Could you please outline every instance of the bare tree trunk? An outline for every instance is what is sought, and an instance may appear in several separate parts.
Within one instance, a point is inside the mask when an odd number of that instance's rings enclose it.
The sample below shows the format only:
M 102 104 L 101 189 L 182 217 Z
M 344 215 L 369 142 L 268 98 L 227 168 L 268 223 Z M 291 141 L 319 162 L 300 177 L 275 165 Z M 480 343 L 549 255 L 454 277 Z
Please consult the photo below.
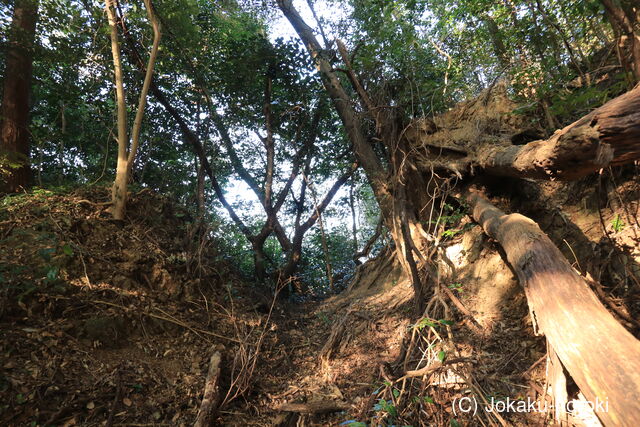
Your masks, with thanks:
M 416 218 L 412 203 L 406 199 L 398 200 L 397 195 L 403 191 L 402 187 L 407 183 L 406 178 L 401 174 L 406 166 L 405 157 L 407 151 L 401 141 L 402 126 L 398 126 L 396 110 L 377 108 L 356 77 L 347 58 L 346 49 L 342 43 L 338 43 L 338 47 L 347 67 L 348 76 L 362 103 L 376 122 L 376 134 L 393 158 L 389 159 L 392 168 L 391 172 L 385 169 L 364 132 L 360 116 L 353 107 L 354 101 L 345 90 L 333 67 L 323 51 L 314 34 L 313 29 L 306 24 L 290 0 L 277 0 L 278 6 L 294 28 L 315 62 L 324 86 L 332 101 L 335 109 L 340 117 L 357 159 L 362 166 L 388 228 L 396 244 L 396 254 L 408 275 L 413 270 L 407 260 L 405 246 L 409 245 L 413 251 L 420 247 L 421 226 Z M 421 175 L 410 170 L 411 179 L 420 187 L 424 182 Z M 412 239 L 408 242 L 402 232 L 401 223 L 405 223 Z M 422 292 L 416 292 L 416 302 L 420 307 Z
M 115 219 L 120 220 L 124 219 L 124 211 L 126 204 L 127 180 L 127 157 L 128 137 L 127 130 L 126 99 L 124 89 L 122 65 L 115 13 L 114 9 L 112 8 L 113 0 L 105 0 L 105 8 L 107 15 L 110 29 L 111 47 L 114 69 L 116 92 L 117 116 L 117 137 L 118 143 L 116 177 L 112 189 L 113 215 Z
M 601 0 L 611 25 L 618 34 L 623 34 L 627 37 L 631 52 L 631 67 L 635 77 L 636 82 L 640 81 L 640 31 L 638 19 L 639 10 L 636 2 L 622 0 L 618 2 L 614 0 Z
M 153 11 L 150 0 L 144 0 L 149 20 L 152 24 L 154 36 L 153 44 L 147 65 L 143 86 L 140 96 L 132 130 L 132 143 L 129 151 L 129 137 L 127 131 L 128 126 L 126 114 L 126 101 L 123 78 L 122 65 L 115 12 L 112 6 L 114 0 L 105 0 L 105 9 L 107 14 L 110 30 L 111 46 L 114 68 L 116 91 L 118 139 L 118 152 L 116 172 L 116 177 L 112 189 L 113 215 L 116 220 L 124 220 L 127 198 L 127 185 L 139 144 L 139 139 L 146 102 L 147 94 L 151 85 L 154 67 L 161 36 L 161 27 Z
M 300 219 L 303 206 L 298 206 L 298 210 L 295 227 L 294 236 L 292 240 L 292 246 L 288 256 L 286 265 L 280 271 L 281 280 L 287 280 L 293 276 L 296 271 L 301 258 L 303 238 L 306 233 L 317 221 L 330 203 L 337 192 L 340 188 L 352 175 L 358 167 L 358 163 L 355 163 L 336 180 L 321 202 L 315 206 L 314 211 L 304 223 L 300 224 Z M 301 202 L 304 203 L 304 193 L 308 184 L 303 181 L 303 194 L 301 194 Z M 305 172 L 308 173 L 307 167 Z
M 486 233 L 500 243 L 525 290 L 533 322 L 539 332 L 544 333 L 562 363 L 589 401 L 595 403 L 599 401 L 607 404 L 606 410 L 596 408 L 596 415 L 607 425 L 640 425 L 640 402 L 630 397 L 640 394 L 640 343 L 611 315 L 588 285 L 541 230 L 535 222 L 519 214 L 506 214 L 475 193 L 466 197 L 472 209 L 473 218 L 482 226 Z
M 144 0 L 145 7 L 147 12 L 148 19 L 152 25 L 154 37 L 152 46 L 148 62 L 142 89 L 140 95 L 132 130 L 132 142 L 127 161 L 127 176 L 130 176 L 134 163 L 139 145 L 139 138 L 147 100 L 147 96 L 151 84 L 161 37 L 161 25 L 152 8 L 151 0 Z
M 352 225 L 353 247 L 354 255 L 358 250 L 357 224 L 356 210 L 355 206 L 354 187 L 353 178 L 350 183 L 349 194 L 349 202 L 351 213 Z
M 586 85 L 586 77 L 570 43 L 567 37 L 562 28 L 558 23 L 554 17 L 549 15 L 540 0 L 536 0 L 537 7 L 543 18 L 550 26 L 556 30 L 562 41 L 569 56 L 570 60 L 583 80 L 585 80 Z
M 335 291 L 332 268 L 329 250 L 328 243 L 325 232 L 322 214 L 318 209 L 318 205 L 317 196 L 315 189 L 311 182 L 310 183 L 309 178 L 306 174 L 304 178 L 307 182 L 309 188 L 311 192 L 314 204 L 314 209 L 317 213 L 321 236 L 321 244 L 325 260 L 326 274 L 329 285 L 331 291 Z
M 352 100 L 344 89 L 328 59 L 324 55 L 322 48 L 316 38 L 312 29 L 304 21 L 294 7 L 291 0 L 277 0 L 278 5 L 298 34 L 314 60 L 319 71 L 325 88 L 331 99 L 335 108 L 339 115 L 349 139 L 353 144 L 356 157 L 364 169 L 375 196 L 383 212 L 388 213 L 392 211 L 392 199 L 388 186 L 388 175 L 364 134 L 358 117 L 352 106 Z
M 266 79 L 263 113 L 264 113 L 265 121 L 266 136 L 263 140 L 267 156 L 264 191 L 264 199 L 263 203 L 268 213 L 272 208 L 272 194 L 275 154 L 275 149 L 272 129 L 271 106 L 272 78 L 268 77 Z
M 502 35 L 498 26 L 494 19 L 488 15 L 483 15 L 482 19 L 486 25 L 490 36 L 494 52 L 503 71 L 509 70 L 511 64 L 509 56 L 503 40 Z
M 6 67 L 4 77 L 3 94 L 1 112 L 2 122 L 0 126 L 0 173 L 7 173 L 6 181 L 1 189 L 8 192 L 15 192 L 28 187 L 31 177 L 31 171 L 29 163 L 30 150 L 28 124 L 29 118 L 29 105 L 33 58 L 33 53 L 38 4 L 38 0 L 15 0 L 11 29 L 6 56 Z M 2 158 L 7 157 L 7 166 Z
M 371 250 L 376 241 L 381 237 L 382 231 L 383 221 L 381 217 L 380 217 L 377 223 L 374 233 L 365 244 L 364 248 L 360 252 L 355 252 L 353 258 L 354 262 L 357 266 L 363 264 L 358 258 L 364 257 L 368 257 Z
M 196 159 L 197 184 L 196 193 L 196 197 L 198 214 L 198 218 L 201 223 L 203 221 L 206 213 L 205 184 L 205 172 L 204 167 L 201 162 L 199 165 Z

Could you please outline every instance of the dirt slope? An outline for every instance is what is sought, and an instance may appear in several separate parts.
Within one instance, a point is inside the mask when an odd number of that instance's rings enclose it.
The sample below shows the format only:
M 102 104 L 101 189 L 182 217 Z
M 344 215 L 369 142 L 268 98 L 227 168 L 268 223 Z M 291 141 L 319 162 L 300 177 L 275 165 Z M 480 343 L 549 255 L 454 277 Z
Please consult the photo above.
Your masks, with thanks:
M 360 267 L 347 291 L 321 302 L 273 302 L 268 296 L 241 280 L 216 249 L 215 230 L 205 236 L 186 212 L 162 197 L 146 191 L 133 195 L 126 222 L 112 222 L 104 204 L 109 190 L 79 190 L 63 193 L 42 191 L 5 198 L 0 209 L 0 335 L 0 425 L 192 425 L 198 410 L 210 356 L 214 350 L 223 353 L 222 390 L 229 392 L 215 422 L 219 425 L 336 425 L 343 423 L 434 425 L 477 424 L 537 425 L 549 421 L 550 413 L 474 417 L 454 412 L 453 401 L 471 394 L 489 399 L 528 398 L 545 403 L 545 339 L 534 335 L 524 295 L 496 244 L 464 215 L 441 245 L 453 268 L 443 262 L 438 270 L 436 291 L 422 319 L 412 318 L 412 287 L 389 251 Z M 600 281 L 599 295 L 624 325 L 638 335 L 640 256 L 637 221 L 640 186 L 633 167 L 572 184 L 526 182 L 503 187 L 491 200 L 510 212 L 516 210 L 535 218 L 580 272 Z M 303 408 L 332 409 L 328 414 L 305 414 Z M 600 181 L 600 194 L 594 189 L 594 179 Z

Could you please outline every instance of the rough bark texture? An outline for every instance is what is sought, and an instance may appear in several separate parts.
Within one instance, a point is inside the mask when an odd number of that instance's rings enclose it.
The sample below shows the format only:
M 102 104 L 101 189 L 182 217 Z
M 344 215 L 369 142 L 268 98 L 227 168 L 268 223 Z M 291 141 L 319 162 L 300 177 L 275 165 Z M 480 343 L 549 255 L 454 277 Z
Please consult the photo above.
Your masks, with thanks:
M 213 417 L 214 415 L 220 400 L 219 385 L 219 380 L 221 369 L 221 363 L 222 357 L 220 352 L 216 351 L 212 355 L 210 359 L 208 374 L 205 382 L 205 386 L 203 398 L 194 426 L 195 427 L 208 427 L 212 425 Z
M 640 343 L 611 315 L 585 281 L 572 267 L 550 240 L 533 221 L 519 214 L 506 214 L 475 193 L 466 197 L 472 208 L 474 219 L 481 224 L 486 233 L 497 240 L 503 247 L 509 261 L 525 290 L 532 318 L 539 331 L 545 335 L 562 363 L 589 401 L 596 402 L 596 398 L 608 402 L 608 412 L 597 412 L 597 416 L 607 425 L 640 425 L 640 402 L 634 398 L 640 391 Z
M 640 86 L 610 101 L 591 113 L 554 134 L 550 139 L 531 142 L 521 146 L 486 146 L 474 153 L 474 161 L 489 174 L 524 178 L 574 180 L 585 176 L 607 166 L 613 166 L 631 162 L 640 158 Z
M 640 28 L 638 20 L 639 9 L 636 2 L 632 0 L 623 0 L 619 1 L 607 0 L 601 0 L 608 18 L 614 30 L 618 34 L 624 34 L 630 46 L 630 65 L 637 81 L 640 81 Z
M 37 16 L 38 0 L 16 0 L 14 8 L 10 38 L 6 55 L 6 67 L 4 78 L 0 133 L 0 141 L 1 155 L 6 155 L 10 165 L 21 165 L 16 168 L 10 167 L 2 190 L 9 192 L 16 192 L 29 185 L 31 173 L 29 163 L 29 132 L 27 127 L 29 118 L 29 104 L 33 54 L 33 46 Z

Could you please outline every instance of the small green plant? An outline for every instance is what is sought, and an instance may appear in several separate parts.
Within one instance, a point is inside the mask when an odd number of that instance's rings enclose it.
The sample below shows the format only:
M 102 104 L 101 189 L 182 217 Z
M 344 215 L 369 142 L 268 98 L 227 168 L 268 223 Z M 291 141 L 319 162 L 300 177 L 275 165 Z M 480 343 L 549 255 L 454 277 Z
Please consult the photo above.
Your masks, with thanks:
M 619 214 L 618 213 L 614 219 L 613 219 L 611 224 L 613 229 L 615 232 L 619 232 L 624 228 L 625 224 L 621 219 Z
M 426 317 L 422 319 L 417 323 L 412 326 L 420 330 L 426 327 L 431 327 L 436 328 L 443 325 L 450 326 L 454 324 L 455 322 L 445 319 L 436 320 Z
M 66 243 L 57 247 L 42 248 L 38 251 L 38 255 L 47 263 L 44 268 L 44 282 L 48 284 L 54 284 L 58 282 L 61 268 L 74 256 L 74 252 L 73 248 L 70 244 Z
M 447 287 L 452 290 L 457 290 L 457 291 L 462 293 L 463 292 L 462 287 L 464 286 L 460 283 L 454 283 L 447 286 Z
M 453 237 L 462 231 L 461 229 L 449 229 L 447 230 L 446 230 L 442 233 L 442 237 L 447 238 L 451 238 Z
M 443 228 L 441 235 L 441 238 L 453 238 L 458 234 L 467 231 L 469 224 L 467 224 L 461 228 L 458 227 L 462 219 L 467 215 L 468 209 L 466 206 L 461 206 L 455 207 L 449 204 L 445 204 L 443 208 L 443 214 L 435 220 L 428 221 L 431 224 L 436 224 Z
M 374 405 L 374 410 L 377 411 L 385 412 L 388 416 L 392 418 L 396 417 L 398 413 L 396 408 L 391 400 L 388 401 L 384 399 L 379 399 L 378 403 Z
M 426 317 L 421 319 L 418 323 L 413 326 L 419 330 L 425 329 L 423 328 L 427 327 L 434 327 L 434 328 L 439 326 L 436 321 Z

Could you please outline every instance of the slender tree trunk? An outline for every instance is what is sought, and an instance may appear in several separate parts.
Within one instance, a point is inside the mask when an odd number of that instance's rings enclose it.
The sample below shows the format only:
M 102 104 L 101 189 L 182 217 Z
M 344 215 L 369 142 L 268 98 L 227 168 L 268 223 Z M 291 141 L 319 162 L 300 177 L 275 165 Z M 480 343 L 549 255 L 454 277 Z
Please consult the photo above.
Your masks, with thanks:
M 303 239 L 306 233 L 318 220 L 342 185 L 350 178 L 359 165 L 355 162 L 347 171 L 336 180 L 321 202 L 315 205 L 314 211 L 304 223 L 299 223 L 304 205 L 304 195 L 308 186 L 307 182 L 303 180 L 301 197 L 298 203 L 298 210 L 295 223 L 294 236 L 292 240 L 292 244 L 287 258 L 287 262 L 280 272 L 280 276 L 281 280 L 285 281 L 291 278 L 295 273 L 301 260 Z M 308 167 L 305 167 L 305 175 L 308 174 Z
M 113 215 L 114 219 L 120 220 L 124 219 L 127 199 L 127 185 L 139 144 L 139 139 L 144 112 L 146 105 L 146 97 L 152 81 L 153 71 L 161 37 L 160 25 L 152 9 L 150 0 L 144 1 L 148 16 L 153 28 L 154 40 L 147 66 L 142 90 L 140 96 L 132 130 L 133 140 L 129 151 L 129 138 L 127 130 L 126 99 L 125 95 L 120 47 L 115 11 L 113 7 L 113 0 L 105 0 L 105 9 L 107 14 L 110 30 L 111 46 L 114 68 L 116 92 L 117 113 L 118 145 L 116 176 L 112 189 Z
M 38 0 L 16 0 L 15 2 L 8 48 L 7 48 L 2 105 L 1 109 L 2 121 L 0 128 L 0 173 L 8 172 L 3 190 L 9 192 L 15 192 L 28 187 L 31 177 L 31 171 L 29 163 L 30 148 L 28 127 L 30 90 L 32 71 L 35 30 L 37 18 Z M 7 157 L 8 170 L 5 171 L 3 156 Z
M 147 96 L 151 84 L 161 37 L 161 25 L 155 14 L 150 0 L 144 0 L 148 18 L 152 25 L 154 37 L 152 46 L 148 62 L 142 89 L 140 95 L 132 130 L 132 139 L 131 148 L 128 155 L 127 162 L 127 176 L 130 176 L 134 163 L 139 145 L 140 134 L 147 100 Z
M 105 8 L 110 29 L 111 48 L 114 68 L 114 81 L 116 88 L 117 122 L 117 139 L 118 143 L 117 158 L 116 177 L 112 189 L 113 215 L 115 219 L 120 220 L 124 219 L 125 208 L 126 204 L 127 182 L 127 151 L 128 143 L 126 105 L 126 100 L 124 88 L 122 65 L 115 12 L 112 6 L 114 0 L 105 0 Z
M 503 41 L 502 35 L 498 26 L 494 19 L 490 15 L 486 15 L 482 17 L 482 19 L 486 25 L 490 36 L 494 52 L 503 71 L 510 69 L 510 59 Z
M 204 166 L 196 160 L 197 178 L 197 187 L 196 192 L 198 216 L 200 223 L 204 220 L 206 209 L 205 205 L 206 201 L 205 196 L 205 173 Z
M 262 235 L 252 237 L 250 241 L 252 246 L 252 249 L 254 257 L 254 272 L 259 283 L 264 283 L 267 278 L 267 272 L 266 268 L 267 256 L 264 250 L 264 246 L 266 239 L 270 233 L 262 233 Z
M 392 199 L 388 186 L 388 175 L 363 132 L 359 118 L 352 106 L 352 100 L 343 87 L 328 59 L 326 57 L 312 30 L 304 21 L 294 7 L 291 0 L 277 0 L 278 5 L 296 31 L 308 50 L 315 62 L 326 90 L 331 98 L 333 104 L 341 119 L 350 140 L 353 144 L 356 157 L 364 169 L 375 196 L 382 210 L 387 213 L 391 212 Z
M 354 187 L 354 183 L 352 178 L 350 185 L 349 194 L 349 202 L 351 213 L 352 225 L 353 247 L 354 254 L 358 252 L 357 224 L 357 219 L 355 206 Z
M 329 285 L 331 291 L 335 291 L 332 268 L 329 249 L 328 242 L 326 236 L 322 214 L 318 209 L 318 205 L 317 196 L 315 189 L 313 185 L 309 180 L 308 176 L 305 174 L 304 179 L 308 182 L 308 186 L 311 192 L 314 204 L 314 208 L 317 214 L 318 218 L 318 223 L 320 228 L 321 238 L 321 243 L 325 260 L 326 274 Z
M 263 113 L 264 113 L 265 121 L 266 136 L 263 140 L 267 156 L 264 191 L 264 199 L 263 203 L 268 215 L 272 209 L 272 195 L 275 155 L 275 149 L 272 129 L 271 108 L 271 102 L 272 80 L 270 77 L 266 77 Z
M 555 29 L 562 41 L 569 56 L 570 60 L 583 80 L 585 80 L 585 84 L 587 84 L 586 80 L 586 76 L 582 69 L 581 65 L 576 56 L 570 42 L 567 37 L 562 28 L 558 23 L 554 17 L 549 15 L 540 0 L 536 0 L 537 7 L 539 11 L 542 15 L 544 19 L 551 27 Z

